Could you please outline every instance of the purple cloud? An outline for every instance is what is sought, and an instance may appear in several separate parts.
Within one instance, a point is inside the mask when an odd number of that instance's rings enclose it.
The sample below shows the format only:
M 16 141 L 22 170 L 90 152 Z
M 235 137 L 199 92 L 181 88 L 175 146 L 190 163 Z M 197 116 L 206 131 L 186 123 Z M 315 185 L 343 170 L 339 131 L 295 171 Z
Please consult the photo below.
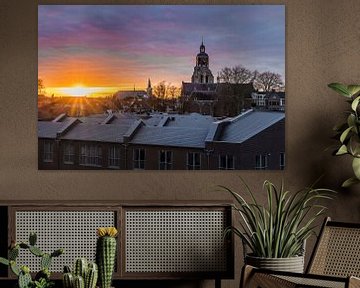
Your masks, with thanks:
M 180 85 L 182 80 L 189 81 L 193 69 L 195 56 L 198 51 L 202 36 L 204 37 L 206 49 L 210 57 L 210 67 L 214 75 L 223 67 L 241 64 L 251 69 L 271 70 L 285 76 L 285 5 L 39 5 L 39 75 L 43 75 L 45 83 L 56 86 L 65 77 L 62 77 L 71 62 L 80 63 L 91 68 L 91 73 L 98 73 L 102 75 L 98 84 L 115 85 L 114 79 L 123 79 L 140 81 L 140 77 L 151 77 L 154 82 L 164 80 Z

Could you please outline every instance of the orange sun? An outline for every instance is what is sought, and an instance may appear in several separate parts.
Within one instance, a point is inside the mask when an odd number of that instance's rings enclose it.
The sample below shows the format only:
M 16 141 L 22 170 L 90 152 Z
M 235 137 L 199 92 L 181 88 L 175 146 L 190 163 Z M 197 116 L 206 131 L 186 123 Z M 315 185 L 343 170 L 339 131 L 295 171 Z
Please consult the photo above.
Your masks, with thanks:
M 75 85 L 77 86 L 69 87 L 65 87 L 61 88 L 61 92 L 67 95 L 77 97 L 81 97 L 92 94 L 94 92 L 92 88 L 90 87 L 86 87 L 82 85 Z

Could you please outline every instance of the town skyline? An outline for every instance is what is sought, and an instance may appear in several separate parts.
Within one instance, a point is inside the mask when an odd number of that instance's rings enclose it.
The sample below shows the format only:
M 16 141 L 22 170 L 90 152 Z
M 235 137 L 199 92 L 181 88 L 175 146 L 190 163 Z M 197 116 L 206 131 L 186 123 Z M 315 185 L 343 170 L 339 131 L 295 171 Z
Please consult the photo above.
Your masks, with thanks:
M 86 88 L 96 87 L 93 93 L 110 93 L 118 90 L 145 89 L 149 77 L 154 84 L 164 81 L 179 88 L 183 81 L 188 81 L 195 63 L 195 57 L 203 36 L 210 59 L 210 66 L 215 74 L 226 66 L 231 67 L 238 64 L 253 70 L 276 72 L 285 80 L 285 42 L 284 9 L 283 5 L 200 5 L 57 5 L 39 5 L 39 68 L 38 77 L 43 80 L 48 95 L 67 96 L 72 91 L 82 96 L 90 91 Z M 190 29 L 191 26 L 198 29 Z

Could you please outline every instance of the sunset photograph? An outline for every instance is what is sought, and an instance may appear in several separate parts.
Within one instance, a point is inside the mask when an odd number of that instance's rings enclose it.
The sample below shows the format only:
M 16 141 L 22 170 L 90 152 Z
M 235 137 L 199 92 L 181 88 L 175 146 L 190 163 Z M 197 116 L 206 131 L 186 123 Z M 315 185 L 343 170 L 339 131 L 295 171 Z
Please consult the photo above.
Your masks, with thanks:
M 285 170 L 285 5 L 38 5 L 38 168 L 46 170 L 71 169 L 154 170 Z

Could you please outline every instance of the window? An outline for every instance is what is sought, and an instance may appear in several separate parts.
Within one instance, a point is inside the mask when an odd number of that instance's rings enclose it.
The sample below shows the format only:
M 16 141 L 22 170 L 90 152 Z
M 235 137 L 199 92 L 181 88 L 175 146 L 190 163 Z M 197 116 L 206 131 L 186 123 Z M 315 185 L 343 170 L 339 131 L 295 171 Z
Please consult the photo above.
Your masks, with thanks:
M 45 141 L 44 143 L 43 158 L 43 162 L 53 162 L 54 146 L 54 142 L 50 141 Z
M 80 156 L 79 163 L 80 165 L 89 166 L 102 166 L 102 151 L 101 146 L 98 145 L 84 144 L 80 146 Z
M 263 170 L 267 169 L 268 163 L 268 156 L 265 154 L 259 154 L 261 155 L 256 155 L 256 158 L 255 169 L 259 170 Z
M 234 168 L 235 161 L 234 160 L 234 156 L 232 155 L 219 155 L 219 169 L 222 170 L 233 170 Z
M 171 170 L 172 168 L 172 151 L 167 151 L 161 150 L 160 153 L 159 158 L 160 156 L 159 163 L 159 169 L 162 170 Z
M 200 153 L 194 152 L 190 152 L 188 153 L 187 154 L 187 169 L 190 170 L 200 170 L 201 166 L 200 155 Z
M 203 75 L 201 75 L 200 82 L 201 83 L 203 83 Z
M 120 168 L 120 147 L 118 147 L 114 145 L 113 144 L 110 148 L 109 146 L 108 161 L 108 166 L 114 168 Z
M 209 76 L 207 74 L 206 79 L 206 83 L 209 83 Z
M 280 170 L 284 170 L 285 166 L 285 154 L 286 153 L 282 152 L 280 154 Z
M 141 148 L 137 148 L 139 149 L 134 149 L 133 156 L 134 165 L 134 169 L 145 169 L 145 149 Z
M 66 143 L 64 147 L 64 149 L 63 160 L 64 164 L 74 164 L 74 145 L 69 143 Z

